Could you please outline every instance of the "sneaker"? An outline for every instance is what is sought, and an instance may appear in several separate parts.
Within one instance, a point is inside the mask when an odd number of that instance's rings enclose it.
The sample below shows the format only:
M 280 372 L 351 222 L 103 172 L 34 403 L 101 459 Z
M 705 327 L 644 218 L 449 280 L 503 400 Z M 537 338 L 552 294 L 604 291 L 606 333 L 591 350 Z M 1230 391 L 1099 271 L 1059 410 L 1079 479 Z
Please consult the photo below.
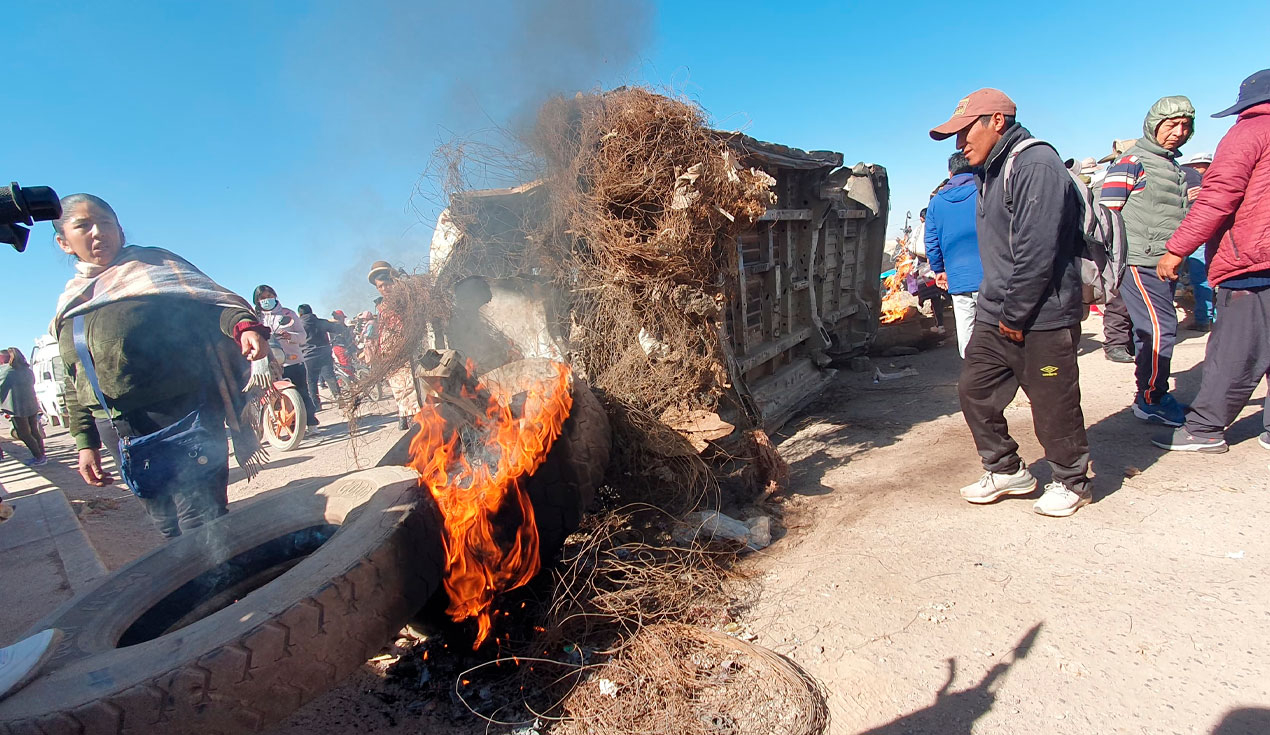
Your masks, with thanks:
M 1154 438 L 1150 441 L 1156 446 L 1171 451 L 1189 451 L 1205 453 L 1226 453 L 1229 448 L 1224 438 L 1210 438 L 1196 437 L 1182 428 L 1178 428 L 1171 434 Z M 1262 445 L 1270 447 L 1264 440 Z M 1261 439 L 1266 439 L 1265 434 Z
M 1147 404 L 1140 396 L 1134 403 L 1133 412 L 1136 417 L 1144 421 L 1158 423 L 1174 427 L 1181 427 L 1185 421 L 1185 407 L 1180 404 L 1169 394 L 1165 394 L 1157 404 Z
M 1038 514 L 1050 517 L 1066 517 L 1072 515 L 1081 507 L 1090 503 L 1092 499 L 1090 495 L 1075 492 L 1060 482 L 1055 481 L 1047 484 L 1043 494 L 1034 504 L 1033 509 Z
M 47 455 L 42 457 L 34 458 L 24 461 L 24 464 L 29 467 L 37 467 L 46 465 L 48 461 Z
M 399 421 L 398 425 L 400 431 L 405 431 L 409 429 L 409 422 L 407 418 L 403 416 L 404 417 L 399 417 Z
M 1264 448 L 1270 450 L 1270 431 L 1266 431 L 1259 435 L 1258 440 L 1259 444 Z
M 960 491 L 962 498 L 973 504 L 985 504 L 993 502 L 1005 495 L 1026 495 L 1036 490 L 1037 482 L 1025 466 L 1021 465 L 1019 470 L 1014 473 L 1002 473 L 986 472 L 976 483 L 963 487 Z
M 1134 363 L 1135 359 L 1124 346 L 1113 346 L 1104 350 L 1104 355 L 1107 360 L 1117 363 Z

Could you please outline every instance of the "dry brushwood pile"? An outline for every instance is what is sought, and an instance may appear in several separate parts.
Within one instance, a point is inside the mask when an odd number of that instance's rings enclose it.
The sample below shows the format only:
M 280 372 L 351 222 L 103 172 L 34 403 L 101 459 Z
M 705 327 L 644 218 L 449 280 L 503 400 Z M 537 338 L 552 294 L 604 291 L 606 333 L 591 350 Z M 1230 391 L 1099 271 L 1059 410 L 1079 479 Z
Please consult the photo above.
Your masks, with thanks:
M 565 735 L 591 735 L 634 732 L 642 733 L 673 732 L 685 735 L 743 735 L 753 733 L 776 735 L 800 735 L 823 732 L 830 721 L 825 696 L 820 684 L 786 658 L 766 649 L 708 629 L 672 624 L 646 626 L 630 640 L 619 655 L 596 669 L 586 682 L 576 687 L 563 702 L 565 718 L 555 732 Z
M 762 215 L 773 200 L 773 179 L 763 171 L 741 167 L 725 136 L 709 128 L 699 107 L 639 88 L 553 99 L 542 106 L 534 130 L 524 143 L 539 162 L 538 202 L 521 223 L 524 251 L 504 254 L 508 271 L 536 281 L 551 280 L 557 293 L 568 294 L 568 346 L 575 369 L 597 389 L 608 407 L 615 432 L 614 476 L 640 478 L 622 494 L 680 512 L 697 505 L 713 483 L 710 471 L 676 428 L 698 417 L 725 412 L 743 426 L 748 420 L 733 396 L 723 321 L 729 298 L 729 274 L 736 268 L 736 235 Z M 479 234 L 461 239 L 439 274 L 453 282 L 470 273 L 464 265 L 488 259 L 487 244 Z M 457 230 L 480 232 L 479 201 L 452 190 L 450 218 Z M 450 183 L 465 179 L 451 174 Z

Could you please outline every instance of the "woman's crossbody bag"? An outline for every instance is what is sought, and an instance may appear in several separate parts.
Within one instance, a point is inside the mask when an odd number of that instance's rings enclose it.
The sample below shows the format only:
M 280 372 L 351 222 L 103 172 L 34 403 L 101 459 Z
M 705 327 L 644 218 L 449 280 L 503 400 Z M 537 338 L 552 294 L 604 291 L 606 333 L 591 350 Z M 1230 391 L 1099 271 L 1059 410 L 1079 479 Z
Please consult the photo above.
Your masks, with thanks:
M 196 409 L 177 422 L 152 433 L 140 436 L 125 437 L 120 434 L 119 453 L 121 460 L 120 474 L 133 493 L 141 498 L 150 499 L 177 492 L 184 487 L 202 487 L 215 480 L 218 473 L 223 472 L 227 458 L 227 442 L 222 421 L 211 427 L 201 419 L 200 410 Z M 100 404 L 109 417 L 110 411 L 100 387 L 86 339 L 83 315 L 73 318 L 73 336 L 76 352 L 83 370 Z

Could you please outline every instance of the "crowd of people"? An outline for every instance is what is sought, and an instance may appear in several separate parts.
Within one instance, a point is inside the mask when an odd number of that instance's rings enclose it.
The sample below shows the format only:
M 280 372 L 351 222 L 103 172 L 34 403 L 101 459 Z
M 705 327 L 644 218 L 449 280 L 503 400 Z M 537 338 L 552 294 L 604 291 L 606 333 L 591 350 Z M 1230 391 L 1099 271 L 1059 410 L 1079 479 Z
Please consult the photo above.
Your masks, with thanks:
M 936 287 L 951 294 L 963 367 L 958 387 L 962 411 L 982 460 L 984 475 L 960 493 L 970 503 L 991 503 L 1004 496 L 1032 494 L 1039 484 L 1019 455 L 1003 413 L 1021 386 L 1031 401 L 1035 432 L 1051 467 L 1053 478 L 1033 507 L 1041 515 L 1065 517 L 1092 501 L 1088 443 L 1081 406 L 1076 350 L 1088 306 L 1082 264 L 1087 246 L 1086 209 L 1103 206 L 1123 225 L 1127 250 L 1118 292 L 1102 306 L 1106 359 L 1135 364 L 1135 388 L 1130 408 L 1138 419 L 1173 430 L 1149 440 L 1164 450 L 1214 453 L 1227 451 L 1226 430 L 1270 370 L 1270 70 L 1264 69 L 1243 81 L 1235 104 L 1212 117 L 1239 116 L 1214 153 L 1181 158 L 1181 149 L 1194 133 L 1197 111 L 1185 96 L 1163 96 L 1146 113 L 1141 138 L 1115 141 L 1104 171 L 1093 158 L 1066 160 L 1017 121 L 1016 104 L 1002 91 L 982 88 L 959 101 L 951 118 L 929 132 L 936 141 L 955 137 L 957 151 L 949 160 L 949 178 L 936 190 L 922 219 L 924 252 Z M 1188 407 L 1171 393 L 1171 358 L 1179 329 L 1176 302 L 1180 269 L 1185 265 L 1195 300 L 1192 329 L 1209 334 L 1200 391 Z M 1266 407 L 1259 444 L 1270 450 L 1270 406 Z
M 998 89 L 980 89 L 961 100 L 949 120 L 929 131 L 933 140 L 957 139 L 947 176 L 922 213 L 924 254 L 933 278 L 925 295 L 941 318 L 946 298 L 952 305 L 963 366 L 959 384 L 960 407 L 982 460 L 984 475 L 960 494 L 976 504 L 1034 492 L 1039 484 L 1019 455 L 1003 413 L 1021 386 L 1031 401 L 1035 430 L 1053 472 L 1034 509 L 1045 516 L 1069 516 L 1092 500 L 1089 448 L 1081 406 L 1077 354 L 1081 322 L 1088 312 L 1081 262 L 1086 201 L 1075 180 L 1093 188 L 1093 199 L 1123 220 L 1129 250 L 1118 295 L 1103 306 L 1107 359 L 1135 364 L 1134 416 L 1174 430 L 1151 440 L 1163 450 L 1225 452 L 1225 431 L 1270 369 L 1270 69 L 1245 79 L 1235 105 L 1212 116 L 1239 115 L 1215 153 L 1179 158 L 1194 129 L 1197 112 L 1185 96 L 1162 97 L 1146 113 L 1141 138 L 1115 141 L 1104 171 L 1092 158 L 1065 160 L 1018 121 L 1015 102 Z M 236 460 L 251 476 L 260 440 L 240 422 L 250 362 L 265 359 L 276 345 L 284 374 L 301 392 L 310 424 L 318 425 L 322 384 L 339 401 L 344 380 L 357 374 L 358 355 L 371 360 L 400 321 L 383 302 L 403 272 L 383 260 L 372 264 L 367 279 L 380 292 L 376 313 L 319 318 L 308 304 L 286 308 L 274 287 L 260 284 L 249 302 L 213 281 L 180 256 L 160 248 L 129 246 L 115 210 L 97 195 L 75 194 L 62 199 L 62 217 L 54 222 L 57 245 L 76 261 L 50 328 L 68 373 L 68 428 L 78 452 L 77 469 L 87 484 L 102 486 L 114 480 L 102 467 L 103 444 L 127 474 L 129 448 L 210 426 L 219 440 L 170 460 L 190 479 L 157 494 L 138 493 L 159 530 L 169 539 L 227 512 L 228 453 L 222 429 L 228 427 Z M 1175 301 L 1180 268 L 1185 264 L 1195 295 L 1194 329 L 1210 332 L 1199 393 L 1188 407 L 1170 391 L 1171 357 L 1178 329 Z M 38 466 L 46 461 L 30 367 L 19 349 L 0 350 L 0 406 Z M 413 373 L 408 366 L 388 375 L 402 431 L 420 407 Z M 1269 410 L 1260 443 L 1270 450 Z
M 74 274 L 59 297 L 50 330 L 66 369 L 66 426 L 76 446 L 78 474 L 90 485 L 105 486 L 116 480 L 102 465 L 102 446 L 113 455 L 116 467 L 164 537 L 174 538 L 228 512 L 229 443 L 237 462 L 250 477 L 259 469 L 263 456 L 257 432 L 242 420 L 253 368 L 277 357 L 282 373 L 302 394 L 310 426 L 317 426 L 323 384 L 338 401 L 344 386 L 357 375 L 358 360 L 374 358 L 381 316 L 364 311 L 350 322 L 340 310 L 323 320 L 305 303 L 294 311 L 282 305 L 276 290 L 267 284 L 255 288 L 251 303 L 212 280 L 185 259 L 165 249 L 129 245 L 117 214 L 105 200 L 90 194 L 74 194 L 61 199 L 62 216 L 53 222 L 56 244 L 74 259 Z M 47 464 L 33 372 L 19 349 L 0 350 L 0 407 L 32 454 L 28 466 Z M 398 411 L 401 430 L 418 407 L 417 397 Z M 382 273 L 372 269 L 370 281 L 383 292 L 388 288 Z

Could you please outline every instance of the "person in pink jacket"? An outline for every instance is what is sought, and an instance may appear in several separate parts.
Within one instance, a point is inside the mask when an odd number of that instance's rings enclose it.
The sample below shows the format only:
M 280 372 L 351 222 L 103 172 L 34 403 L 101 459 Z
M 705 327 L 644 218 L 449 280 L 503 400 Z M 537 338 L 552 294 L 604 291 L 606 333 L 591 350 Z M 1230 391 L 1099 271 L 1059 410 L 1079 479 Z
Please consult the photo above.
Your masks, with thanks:
M 1168 252 L 1160 261 L 1156 272 L 1161 279 L 1176 280 L 1185 257 L 1208 244 L 1210 282 L 1220 289 L 1216 301 L 1220 316 L 1208 339 L 1200 391 L 1187 412 L 1184 424 L 1170 435 L 1151 439 L 1155 445 L 1168 450 L 1216 453 L 1229 451 L 1224 434 L 1263 378 L 1270 377 L 1270 68 L 1249 76 L 1241 86 L 1236 104 L 1212 117 L 1238 114 L 1238 120 L 1220 142 L 1197 199 L 1166 245 Z M 1259 443 L 1270 450 L 1270 401 L 1268 397 Z

